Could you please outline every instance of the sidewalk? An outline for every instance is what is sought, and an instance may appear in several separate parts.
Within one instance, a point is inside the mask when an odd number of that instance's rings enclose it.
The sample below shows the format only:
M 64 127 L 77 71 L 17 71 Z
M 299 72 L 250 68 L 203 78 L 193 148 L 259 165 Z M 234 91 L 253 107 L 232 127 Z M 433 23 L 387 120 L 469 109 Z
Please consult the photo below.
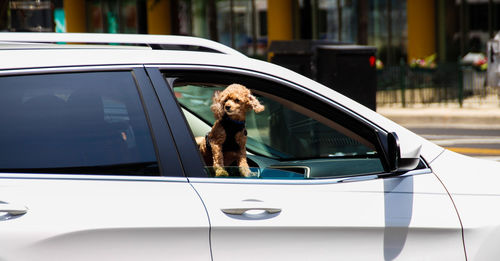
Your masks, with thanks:
M 415 106 L 411 108 L 403 108 L 400 106 L 378 106 L 377 112 L 405 127 L 435 127 L 458 128 L 485 129 L 500 129 L 500 106 L 492 106 L 494 105 L 482 106 L 478 105 L 474 106 L 466 106 L 465 103 L 463 108 L 451 105 L 445 106 L 441 105 L 427 106 Z

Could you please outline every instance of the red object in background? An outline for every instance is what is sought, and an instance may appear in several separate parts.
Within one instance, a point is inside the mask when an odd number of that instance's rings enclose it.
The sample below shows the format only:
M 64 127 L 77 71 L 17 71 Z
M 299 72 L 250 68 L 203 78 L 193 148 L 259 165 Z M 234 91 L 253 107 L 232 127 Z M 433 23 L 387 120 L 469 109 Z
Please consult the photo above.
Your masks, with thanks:
M 370 56 L 369 58 L 369 62 L 371 67 L 374 67 L 376 63 L 376 59 L 375 56 Z

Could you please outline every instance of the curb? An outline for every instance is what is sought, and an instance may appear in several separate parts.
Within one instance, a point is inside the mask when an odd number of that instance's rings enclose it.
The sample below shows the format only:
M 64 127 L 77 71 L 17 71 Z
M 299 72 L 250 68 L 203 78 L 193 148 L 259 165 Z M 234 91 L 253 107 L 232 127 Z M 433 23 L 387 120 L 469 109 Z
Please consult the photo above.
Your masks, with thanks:
M 468 128 L 477 128 L 500 129 L 500 108 L 486 108 L 482 109 L 460 108 L 397 108 L 383 107 L 377 109 L 377 112 L 399 124 L 406 127 L 445 127 Z

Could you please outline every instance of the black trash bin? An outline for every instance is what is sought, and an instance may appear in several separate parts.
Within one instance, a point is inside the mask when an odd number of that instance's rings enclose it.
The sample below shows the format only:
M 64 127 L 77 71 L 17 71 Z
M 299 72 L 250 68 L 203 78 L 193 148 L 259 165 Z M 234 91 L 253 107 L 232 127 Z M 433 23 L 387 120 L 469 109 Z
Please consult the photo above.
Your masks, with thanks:
M 53 10 L 53 6 L 51 1 L 9 1 L 10 15 L 10 30 L 13 31 L 52 32 L 54 31 Z
M 376 47 L 353 45 L 327 41 L 310 41 L 302 40 L 300 41 L 278 41 L 272 42 L 269 51 L 274 54 L 271 59 L 271 62 L 285 67 L 317 81 L 354 100 L 364 105 L 373 110 L 376 110 L 376 70 L 375 61 Z

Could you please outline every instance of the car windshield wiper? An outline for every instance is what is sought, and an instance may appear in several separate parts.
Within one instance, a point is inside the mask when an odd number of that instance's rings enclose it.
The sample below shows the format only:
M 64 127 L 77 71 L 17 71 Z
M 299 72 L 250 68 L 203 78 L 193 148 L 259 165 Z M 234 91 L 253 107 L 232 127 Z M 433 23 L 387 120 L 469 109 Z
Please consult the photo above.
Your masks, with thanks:
M 158 163 L 156 162 L 141 162 L 139 163 L 116 164 L 110 165 L 88 166 L 66 167 L 37 168 L 0 168 L 0 172 L 7 173 L 36 173 L 59 174 L 87 174 L 94 175 L 98 174 L 103 175 L 130 175 L 153 176 L 159 176 Z

